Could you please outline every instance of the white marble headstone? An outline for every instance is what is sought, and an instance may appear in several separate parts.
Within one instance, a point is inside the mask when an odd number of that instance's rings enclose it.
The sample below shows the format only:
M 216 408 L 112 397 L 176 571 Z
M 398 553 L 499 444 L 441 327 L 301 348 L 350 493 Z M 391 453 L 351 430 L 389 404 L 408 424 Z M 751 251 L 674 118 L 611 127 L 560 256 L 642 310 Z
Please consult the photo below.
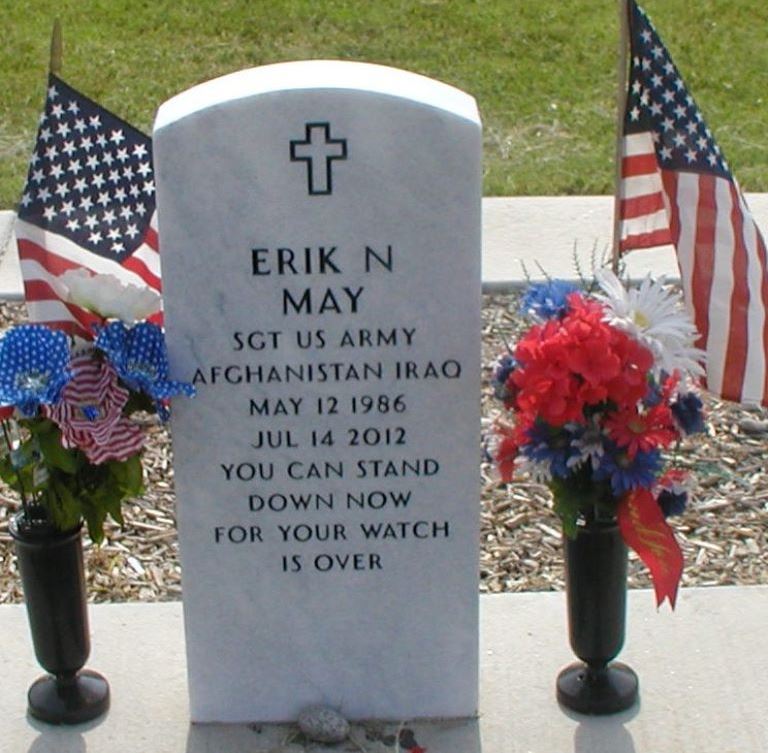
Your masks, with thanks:
M 191 708 L 194 721 L 290 721 L 308 704 L 329 704 L 350 718 L 400 718 L 473 716 L 477 707 L 477 637 L 479 478 L 481 129 L 474 99 L 450 86 L 403 71 L 361 63 L 316 61 L 274 65 L 235 73 L 188 90 L 161 106 L 155 123 L 154 147 L 167 335 L 173 375 L 196 382 L 198 397 L 174 405 L 172 422 Z

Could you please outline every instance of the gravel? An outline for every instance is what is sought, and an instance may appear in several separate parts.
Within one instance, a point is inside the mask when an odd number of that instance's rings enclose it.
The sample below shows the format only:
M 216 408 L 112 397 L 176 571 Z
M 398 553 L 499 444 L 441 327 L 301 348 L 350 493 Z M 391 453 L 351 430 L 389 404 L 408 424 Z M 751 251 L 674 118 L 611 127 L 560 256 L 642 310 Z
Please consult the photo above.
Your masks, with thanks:
M 725 403 L 705 396 L 708 431 L 685 447 L 679 461 L 692 470 L 696 483 L 688 511 L 673 523 L 685 557 L 684 586 L 768 584 L 768 549 L 765 530 L 768 523 L 768 469 L 764 460 L 768 434 L 768 412 Z M 99 602 L 178 600 L 181 596 L 181 575 L 176 534 L 172 460 L 169 434 L 163 426 L 151 422 L 145 455 L 146 491 L 143 497 L 124 505 L 125 527 L 107 526 L 107 542 L 97 547 L 85 537 L 85 555 L 90 599 Z M 546 487 L 530 483 L 500 484 L 489 464 L 481 464 L 482 483 L 480 561 L 480 591 L 489 593 L 563 589 L 560 527 Z M 494 359 L 516 335 L 520 326 L 515 296 L 486 295 L 483 310 L 483 426 L 489 428 L 498 406 L 490 395 L 488 381 Z M 21 602 L 22 596 L 6 520 L 18 506 L 9 490 L 0 490 L 0 603 Z M 650 580 L 641 562 L 630 552 L 630 587 L 650 587 Z M 23 319 L 23 307 L 19 304 L 1 304 L 0 326 Z

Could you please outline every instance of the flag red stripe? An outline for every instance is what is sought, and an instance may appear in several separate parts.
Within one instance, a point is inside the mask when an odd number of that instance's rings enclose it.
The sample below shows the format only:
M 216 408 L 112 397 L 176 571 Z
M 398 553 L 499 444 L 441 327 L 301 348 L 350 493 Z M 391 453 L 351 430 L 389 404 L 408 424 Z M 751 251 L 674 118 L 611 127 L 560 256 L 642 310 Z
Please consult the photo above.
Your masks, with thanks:
M 70 270 L 80 268 L 85 266 L 67 260 L 55 254 L 27 239 L 19 238 L 17 242 L 20 260 L 28 259 L 36 261 L 48 271 L 51 275 L 58 276 Z
M 159 249 L 159 240 L 157 232 L 151 225 L 147 229 L 144 238 L 144 243 L 150 246 L 153 250 L 158 251 Z
M 42 280 L 25 280 L 25 298 L 30 301 L 59 301 L 67 310 L 73 318 L 72 325 L 76 328 L 74 331 L 66 330 L 71 334 L 90 339 L 92 338 L 91 325 L 102 320 L 77 306 L 61 301 L 55 290 L 46 282 Z
M 758 258 L 761 280 L 761 304 L 766 317 L 763 325 L 762 338 L 763 355 L 768 359 L 768 255 L 762 234 L 758 230 L 756 234 L 757 236 L 757 248 Z M 764 370 L 762 404 L 768 406 L 768 363 L 766 363 Z
M 651 214 L 665 209 L 665 204 L 662 192 L 653 193 L 621 200 L 620 212 L 623 219 L 633 219 L 647 214 Z
M 669 230 L 671 241 L 674 245 L 678 244 L 680 236 L 680 226 L 678 206 L 676 201 L 678 186 L 678 175 L 675 171 L 667 170 L 661 170 L 662 181 L 666 195 L 670 199 L 670 203 L 672 210 L 669 214 Z
M 658 170 L 658 165 L 655 153 L 650 153 L 633 155 L 624 157 L 622 161 L 622 177 L 630 177 L 642 175 L 651 174 Z
M 729 334 L 726 352 L 722 388 L 722 396 L 729 400 L 740 401 L 745 376 L 748 344 L 748 306 L 749 298 L 747 260 L 747 252 L 744 240 L 744 217 L 740 209 L 738 192 L 732 182 L 727 185 L 730 192 L 732 205 L 729 220 L 732 224 L 734 235 L 734 243 L 732 264 L 733 284 L 730 302 Z M 721 221 L 725 220 L 726 216 L 721 216 Z
M 93 271 L 86 263 L 79 264 L 65 259 L 25 238 L 18 238 L 19 260 L 27 259 L 36 261 L 53 276 L 60 276 L 70 270 L 84 268 Z M 127 270 L 135 274 L 145 281 L 148 286 L 158 291 L 161 287 L 161 279 L 154 274 L 144 262 L 135 257 L 130 257 L 121 265 Z
M 155 290 L 160 291 L 161 287 L 161 283 L 160 278 L 154 275 L 151 271 L 142 261 L 135 257 L 130 257 L 121 265 L 126 269 L 140 276 L 149 286 Z
M 672 243 L 672 238 L 669 229 L 665 228 L 645 233 L 628 236 L 620 241 L 620 250 L 625 251 L 635 249 L 655 247 Z
M 693 270 L 691 284 L 696 328 L 700 334 L 699 344 L 706 349 L 709 331 L 709 309 L 714 270 L 715 238 L 717 211 L 715 197 L 714 180 L 708 176 L 698 176 L 699 194 L 695 222 L 696 226 Z

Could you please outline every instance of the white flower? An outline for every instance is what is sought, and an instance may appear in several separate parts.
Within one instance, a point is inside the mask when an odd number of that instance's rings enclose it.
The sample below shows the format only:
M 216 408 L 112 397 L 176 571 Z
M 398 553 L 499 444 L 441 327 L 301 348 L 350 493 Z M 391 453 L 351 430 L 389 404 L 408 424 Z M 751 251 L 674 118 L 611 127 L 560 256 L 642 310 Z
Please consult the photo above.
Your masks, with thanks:
M 124 283 L 111 274 L 99 274 L 91 275 L 83 269 L 69 270 L 58 279 L 64 301 L 75 304 L 104 318 L 117 318 L 128 324 L 145 319 L 160 310 L 161 298 L 156 292 L 148 288 Z
M 605 452 L 603 442 L 603 437 L 601 429 L 594 416 L 592 422 L 585 430 L 580 438 L 576 438 L 571 441 L 572 448 L 578 450 L 578 454 L 570 457 L 566 462 L 567 468 L 575 468 L 589 462 L 593 470 L 597 469 Z
M 647 276 L 638 287 L 626 290 L 617 276 L 608 270 L 599 270 L 596 274 L 597 281 L 605 294 L 594 296 L 603 303 L 607 310 L 606 320 L 610 325 L 622 330 L 644 345 L 653 353 L 655 361 L 654 374 L 664 371 L 670 374 L 677 370 L 681 375 L 702 376 L 704 372 L 702 365 L 705 355 L 703 351 L 694 346 L 698 334 L 692 321 L 684 310 L 679 295 L 663 287 L 663 281 L 654 282 Z
M 553 480 L 551 469 L 551 464 L 546 461 L 535 460 L 523 455 L 519 455 L 514 461 L 519 473 L 523 474 L 527 474 L 534 483 L 543 484 L 547 484 Z

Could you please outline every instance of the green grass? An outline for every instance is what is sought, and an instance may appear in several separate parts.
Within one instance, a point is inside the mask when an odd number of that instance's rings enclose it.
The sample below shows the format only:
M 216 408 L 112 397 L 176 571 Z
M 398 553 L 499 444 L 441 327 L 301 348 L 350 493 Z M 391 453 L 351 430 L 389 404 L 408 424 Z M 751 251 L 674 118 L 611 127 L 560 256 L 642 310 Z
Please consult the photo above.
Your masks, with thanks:
M 64 80 L 137 126 L 149 132 L 157 105 L 172 95 L 199 82 L 242 68 L 290 59 L 331 58 L 365 60 L 412 70 L 454 84 L 477 97 L 485 129 L 485 195 L 596 194 L 612 192 L 614 158 L 617 27 L 616 0 L 197 0 L 0 0 L 3 28 L 0 63 L 0 207 L 13 207 L 21 193 L 44 94 L 52 20 L 60 17 L 64 35 Z M 768 191 L 768 46 L 768 4 L 759 0 L 646 0 L 646 6 L 745 190 Z

